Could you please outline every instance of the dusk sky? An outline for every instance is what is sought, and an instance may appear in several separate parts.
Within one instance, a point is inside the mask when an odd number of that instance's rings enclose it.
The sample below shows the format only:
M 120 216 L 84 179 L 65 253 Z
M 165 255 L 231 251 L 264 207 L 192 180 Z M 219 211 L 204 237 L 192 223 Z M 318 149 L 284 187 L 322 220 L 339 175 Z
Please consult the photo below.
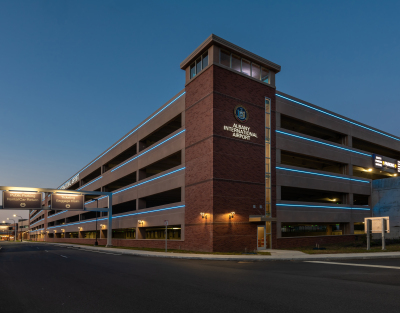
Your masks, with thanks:
M 0 103 L 1 107 L 0 140 L 0 185 L 56 188 L 177 93 L 184 88 L 184 73 L 179 66 L 180 62 L 212 33 L 282 66 L 282 70 L 276 77 L 276 89 L 398 136 L 400 132 L 398 118 L 399 102 L 400 44 L 399 1 L 137 1 L 31 1 L 0 0 Z M 0 221 L 12 216 L 13 211 L 0 212 Z M 20 211 L 26 218 L 29 213 Z

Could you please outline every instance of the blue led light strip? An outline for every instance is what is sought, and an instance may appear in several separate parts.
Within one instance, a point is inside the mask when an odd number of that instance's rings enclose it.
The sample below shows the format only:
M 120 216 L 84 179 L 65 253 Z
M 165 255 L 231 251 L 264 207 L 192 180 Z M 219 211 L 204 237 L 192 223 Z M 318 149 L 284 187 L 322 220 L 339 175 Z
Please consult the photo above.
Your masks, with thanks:
M 51 218 L 58 215 L 69 211 L 66 210 L 61 212 L 48 216 L 48 218 Z
M 395 140 L 400 141 L 400 139 L 390 135 L 384 133 L 365 126 L 351 121 L 333 114 L 327 112 L 317 108 L 311 106 L 300 102 L 278 94 L 275 95 L 285 99 L 301 105 L 306 107 L 317 111 L 336 118 L 349 123 L 360 127 L 374 132 L 385 136 Z
M 184 167 L 173 171 L 159 176 L 134 185 L 123 189 L 112 193 L 114 195 L 119 193 L 136 187 L 147 183 L 158 179 L 172 174 L 183 170 L 186 168 Z M 91 201 L 85 203 L 85 204 L 89 204 L 93 202 L 95 202 L 95 200 L 91 200 Z M 100 200 L 105 198 L 108 196 L 104 196 L 99 198 L 97 199 Z
M 40 210 L 40 211 L 35 213 L 34 215 L 30 217 L 30 220 L 38 214 L 42 212 L 44 210 Z
M 171 137 L 165 140 L 151 148 L 140 154 L 124 163 L 115 168 L 110 171 L 113 172 L 118 169 L 134 160 L 145 154 L 161 145 L 177 136 L 182 133 L 185 132 L 185 129 L 184 129 Z
M 302 207 L 315 208 L 319 208 L 336 209 L 354 210 L 359 210 L 370 211 L 370 209 L 368 208 L 361 208 L 343 207 L 336 207 L 326 206 L 310 205 L 306 205 L 288 204 L 276 204 L 277 206 L 294 207 Z
M 159 114 L 177 100 L 183 96 L 186 92 L 184 92 L 178 96 L 156 113 L 140 125 L 119 141 L 106 151 L 90 163 L 80 171 L 73 176 L 73 177 L 79 174 L 106 154 L 113 149 L 123 141 L 133 134 L 134 133 L 140 128 L 147 123 L 152 119 Z M 65 183 L 59 187 L 58 189 L 64 185 Z
M 44 230 L 44 228 L 40 228 L 42 229 L 32 230 L 30 230 L 30 232 L 34 232 L 42 230 Z
M 327 177 L 340 179 L 353 181 L 365 183 L 370 183 L 369 181 L 357 179 L 350 178 L 338 176 L 325 174 L 318 173 L 306 171 L 291 169 L 290 168 L 276 167 L 276 169 L 289 171 L 301 173 L 310 174 L 314 175 Z
M 308 138 L 296 135 L 278 130 L 275 131 L 278 133 L 284 134 L 286 135 L 301 139 L 317 143 L 328 146 L 343 150 L 355 153 L 362 155 L 369 156 L 367 157 L 372 157 L 372 155 L 370 154 L 365 153 L 353 150 L 338 146 L 326 143 Z
M 132 216 L 150 213 L 156 212 L 169 210 L 174 209 L 181 208 L 185 207 L 185 205 L 182 205 L 173 207 L 158 209 L 149 211 L 141 212 L 134 213 L 116 216 L 113 216 L 112 219 L 115 219 L 123 217 Z M 87 220 L 89 221 L 79 222 L 73 223 L 55 226 L 49 227 L 46 229 L 51 229 L 55 228 L 71 226 L 86 223 L 95 222 L 95 220 Z M 106 218 L 96 219 L 99 221 L 107 220 L 108 218 L 109 217 L 104 217 Z
M 100 177 L 88 183 L 77 189 L 77 190 L 81 190 L 82 188 L 86 187 L 102 178 L 102 176 L 100 176 Z
M 32 224 L 29 225 L 32 226 L 42 221 L 43 220 L 40 220 Z

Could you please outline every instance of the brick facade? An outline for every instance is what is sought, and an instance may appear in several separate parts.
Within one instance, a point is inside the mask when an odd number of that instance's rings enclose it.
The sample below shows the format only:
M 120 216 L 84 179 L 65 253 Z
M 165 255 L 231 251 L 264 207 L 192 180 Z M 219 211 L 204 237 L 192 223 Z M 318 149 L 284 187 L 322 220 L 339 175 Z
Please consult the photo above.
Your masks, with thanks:
M 290 238 L 281 238 L 277 239 L 277 244 L 276 248 L 283 249 L 302 247 L 309 246 L 314 246 L 317 244 L 321 245 L 330 244 L 350 242 L 358 241 L 359 237 L 358 235 L 341 235 L 339 236 L 321 236 Z
M 191 249 L 207 251 L 250 251 L 257 248 L 257 223 L 249 223 L 249 215 L 263 215 L 263 210 L 253 209 L 253 204 L 264 205 L 265 194 L 264 169 L 265 146 L 264 141 L 265 97 L 271 98 L 273 107 L 275 103 L 275 89 L 267 85 L 218 66 L 212 65 L 186 86 L 186 214 L 185 245 Z M 243 125 L 250 127 L 250 131 L 256 133 L 258 138 L 247 140 L 232 137 L 232 133 L 224 130 L 224 126 L 240 124 L 234 117 L 233 111 L 236 105 L 243 105 L 249 113 L 249 120 Z M 201 211 L 209 215 L 207 221 L 200 216 Z M 232 210 L 235 214 L 234 219 L 229 219 L 229 214 Z M 207 227 L 203 223 L 209 223 Z

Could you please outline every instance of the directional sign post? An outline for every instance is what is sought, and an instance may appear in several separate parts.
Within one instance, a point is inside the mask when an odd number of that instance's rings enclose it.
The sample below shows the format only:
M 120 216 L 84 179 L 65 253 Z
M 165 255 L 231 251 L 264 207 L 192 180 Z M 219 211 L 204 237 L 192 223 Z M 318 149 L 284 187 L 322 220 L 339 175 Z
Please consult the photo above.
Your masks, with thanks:
M 51 197 L 51 209 L 54 210 L 77 210 L 81 211 L 84 210 L 84 196 L 82 195 L 66 194 L 52 194 Z
M 3 191 L 3 209 L 21 209 L 36 210 L 40 210 L 42 206 L 41 204 L 42 198 L 42 193 L 36 192 L 23 192 Z

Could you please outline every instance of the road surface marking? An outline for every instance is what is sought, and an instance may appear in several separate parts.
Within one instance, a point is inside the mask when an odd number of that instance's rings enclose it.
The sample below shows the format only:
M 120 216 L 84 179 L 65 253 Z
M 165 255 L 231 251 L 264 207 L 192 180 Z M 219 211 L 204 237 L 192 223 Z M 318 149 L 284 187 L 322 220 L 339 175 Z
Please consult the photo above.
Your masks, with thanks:
M 306 261 L 304 262 L 311 263 L 316 263 L 327 264 L 342 265 L 353 266 L 362 267 L 366 267 L 383 268 L 392 269 L 396 269 L 400 270 L 400 267 L 392 266 L 375 265 L 363 264 L 344 263 L 334 262 L 315 261 Z
M 62 257 L 67 258 L 67 256 L 59 255 Z
M 47 250 L 44 251 L 49 252 Z

